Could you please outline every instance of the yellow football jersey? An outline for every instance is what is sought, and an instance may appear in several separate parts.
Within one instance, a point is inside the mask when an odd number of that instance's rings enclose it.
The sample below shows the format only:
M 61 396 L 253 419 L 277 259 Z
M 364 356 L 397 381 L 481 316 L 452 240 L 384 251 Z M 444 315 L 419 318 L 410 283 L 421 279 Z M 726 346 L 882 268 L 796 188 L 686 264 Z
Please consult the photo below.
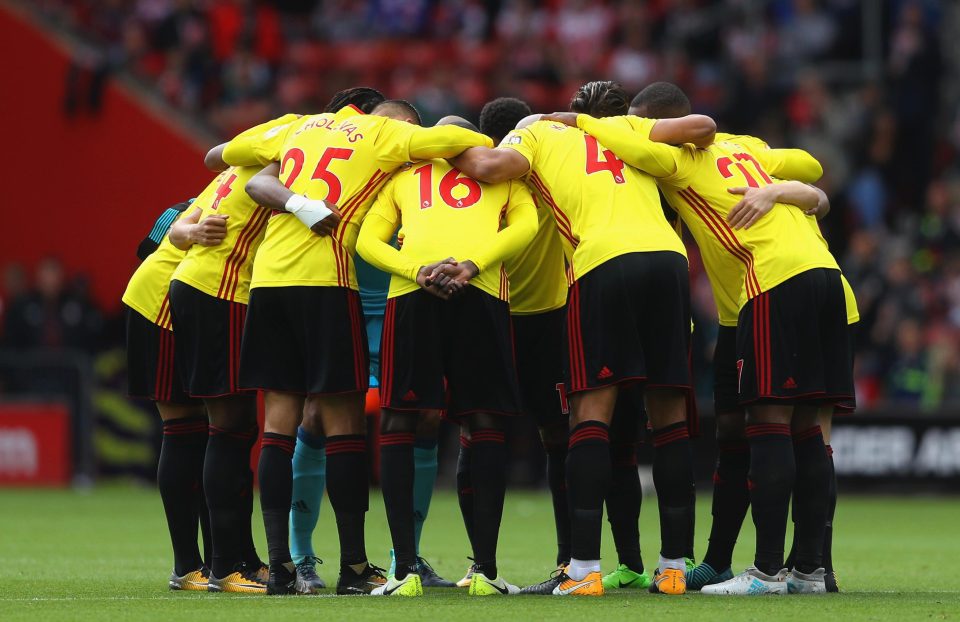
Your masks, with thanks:
M 530 165 L 527 180 L 538 195 L 552 210 L 565 252 L 577 279 L 604 262 L 617 256 L 633 252 L 672 251 L 686 256 L 683 243 L 663 216 L 655 182 L 649 175 L 627 166 L 594 138 L 579 129 L 544 121 L 538 121 L 522 129 L 511 131 L 498 148 L 512 149 L 523 155 Z
M 841 280 L 844 290 L 847 319 L 848 324 L 853 324 L 860 321 L 860 316 L 856 299 L 854 292 L 851 286 L 845 276 L 841 273 Z M 828 242 L 824 237 L 816 219 L 812 217 L 808 217 L 808 221 L 818 238 L 826 248 L 829 248 Z
M 167 330 L 172 330 L 168 295 L 170 279 L 186 253 L 178 249 L 165 237 L 154 252 L 143 261 L 132 276 L 122 297 L 122 302 L 150 321 Z
M 736 325 L 736 311 L 748 300 L 807 270 L 818 268 L 840 269 L 835 260 L 808 224 L 808 216 L 793 206 L 779 204 L 749 229 L 734 230 L 725 221 L 729 212 L 742 198 L 729 192 L 730 187 L 761 187 L 774 182 L 771 176 L 808 182 L 816 181 L 823 172 L 819 165 L 807 152 L 786 149 L 770 150 L 758 138 L 723 135 L 707 149 L 698 149 L 689 144 L 677 147 L 654 142 L 648 138 L 656 120 L 634 117 L 616 117 L 601 119 L 578 115 L 578 126 L 595 136 L 626 162 L 657 177 L 660 188 L 669 203 L 679 214 L 699 245 L 711 283 L 739 282 L 741 286 L 735 305 L 727 288 L 714 288 L 722 325 Z M 736 270 L 731 257 L 741 264 Z
M 509 300 L 509 283 L 501 262 L 503 258 L 515 254 L 532 240 L 536 227 L 536 212 L 530 192 L 521 180 L 513 180 L 497 184 L 481 183 L 467 176 L 444 160 L 428 160 L 396 174 L 380 193 L 361 229 L 358 252 L 372 265 L 392 274 L 388 299 L 420 289 L 415 280 L 420 267 L 447 257 L 473 261 L 481 271 L 469 283 L 502 300 Z M 387 244 L 399 225 L 399 250 Z M 501 230 L 501 221 L 504 217 L 508 227 Z
M 228 215 L 225 241 L 216 246 L 192 245 L 171 277 L 181 281 L 211 296 L 244 304 L 248 302 L 253 260 L 263 239 L 270 211 L 261 207 L 245 192 L 244 187 L 248 180 L 259 171 L 261 167 L 230 167 L 215 178 L 194 201 L 190 209 L 201 208 L 201 219 L 213 214 Z
M 565 258 L 558 231 L 550 208 L 534 195 L 538 220 L 538 228 L 534 239 L 516 255 L 503 262 L 509 279 L 510 307 L 512 315 L 529 315 L 542 313 L 563 307 L 566 303 L 568 288 Z
M 469 146 L 490 146 L 490 140 L 474 132 L 451 126 L 424 128 L 385 117 L 361 114 L 347 107 L 334 115 L 328 113 L 303 117 L 292 123 L 271 128 L 248 151 L 225 149 L 224 158 L 229 164 L 247 165 L 277 161 L 281 164 L 280 179 L 292 192 L 335 203 L 342 215 L 340 224 L 331 236 L 318 237 L 291 214 L 274 212 L 267 225 L 265 236 L 254 265 L 251 287 L 316 286 L 337 286 L 358 289 L 352 258 L 360 225 L 378 191 L 394 171 L 405 163 L 418 158 L 453 156 Z

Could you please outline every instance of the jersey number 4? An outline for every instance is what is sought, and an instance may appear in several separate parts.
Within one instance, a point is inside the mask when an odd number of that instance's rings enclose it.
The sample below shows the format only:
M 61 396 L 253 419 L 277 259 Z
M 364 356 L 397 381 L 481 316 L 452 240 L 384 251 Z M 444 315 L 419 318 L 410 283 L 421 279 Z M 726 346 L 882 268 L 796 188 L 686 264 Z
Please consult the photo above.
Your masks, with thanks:
M 730 157 L 724 157 L 717 160 L 717 166 L 720 173 L 725 179 L 729 179 L 733 177 L 735 173 L 730 169 L 734 166 L 740 171 L 749 187 L 759 188 L 760 186 L 756 179 L 747 169 L 743 162 L 746 161 L 751 163 L 761 178 L 768 184 L 772 183 L 772 180 L 763 169 L 760 164 L 752 155 L 744 153 L 733 154 L 733 156 L 738 162 L 734 162 Z
M 600 154 L 599 145 L 596 139 L 592 136 L 588 135 L 584 135 L 586 147 L 586 173 L 591 174 L 603 171 L 607 171 L 613 176 L 615 183 L 620 184 L 626 183 L 623 174 L 624 162 L 618 158 L 608 149 L 603 150 L 604 161 L 599 159 Z
M 479 201 L 482 195 L 482 189 L 477 181 L 464 175 L 457 168 L 453 168 L 441 178 L 439 186 L 440 198 L 449 206 L 457 209 L 471 207 Z M 414 170 L 413 173 L 419 177 L 420 208 L 425 210 L 433 206 L 433 164 L 427 164 Z M 456 187 L 463 185 L 467 191 L 467 195 L 459 199 L 453 197 L 453 192 Z
M 354 153 L 352 149 L 329 147 L 323 153 L 310 179 L 323 181 L 328 186 L 328 194 L 324 199 L 332 203 L 338 203 L 342 193 L 342 185 L 340 179 L 332 172 L 327 169 L 332 160 L 349 160 Z M 305 154 L 300 148 L 292 148 L 285 153 L 282 161 L 280 175 L 282 179 L 289 163 L 291 167 L 284 185 L 289 189 L 301 172 L 305 161 Z

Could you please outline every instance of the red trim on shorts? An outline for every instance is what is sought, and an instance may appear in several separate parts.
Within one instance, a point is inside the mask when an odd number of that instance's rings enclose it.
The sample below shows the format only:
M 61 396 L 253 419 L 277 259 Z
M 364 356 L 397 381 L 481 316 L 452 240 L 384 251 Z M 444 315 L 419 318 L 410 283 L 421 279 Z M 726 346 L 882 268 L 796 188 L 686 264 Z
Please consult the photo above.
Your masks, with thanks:
M 380 381 L 381 389 L 380 394 L 381 408 L 388 408 L 391 400 L 393 385 L 394 338 L 396 298 L 387 299 L 384 315 L 384 321 L 382 331 L 380 359 Z
M 368 377 L 368 369 L 365 367 L 362 355 L 362 344 L 360 324 L 361 319 L 358 300 L 358 295 L 352 290 L 348 290 L 348 303 L 353 344 L 355 371 L 355 380 L 358 390 L 363 388 Z
M 571 380 L 571 392 L 587 388 L 587 382 L 585 368 L 585 358 L 583 348 L 582 331 L 580 323 L 580 282 L 576 281 L 570 289 L 567 320 Z
M 644 382 L 648 379 L 645 375 L 640 377 L 627 377 L 621 378 L 616 381 L 609 384 L 594 386 L 587 386 L 577 389 L 567 389 L 566 393 L 569 396 L 575 393 L 585 392 L 595 390 L 603 389 L 616 386 L 621 387 L 624 385 L 632 385 L 640 382 Z

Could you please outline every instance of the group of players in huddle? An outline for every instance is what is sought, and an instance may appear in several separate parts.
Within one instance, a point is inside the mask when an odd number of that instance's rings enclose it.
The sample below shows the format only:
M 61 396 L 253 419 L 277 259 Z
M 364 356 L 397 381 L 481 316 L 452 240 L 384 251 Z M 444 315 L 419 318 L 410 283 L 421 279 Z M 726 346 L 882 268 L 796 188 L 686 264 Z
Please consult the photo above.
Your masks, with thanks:
M 828 440 L 833 411 L 853 408 L 851 327 L 858 319 L 854 298 L 816 224 L 830 204 L 814 185 L 823 172 L 817 161 L 801 149 L 772 149 L 755 137 L 718 133 L 712 118 L 690 114 L 689 100 L 675 84 L 656 82 L 631 99 L 619 84 L 597 80 L 578 89 L 567 112 L 534 116 L 522 100 L 500 97 L 483 107 L 479 129 L 456 116 L 424 129 L 415 108 L 364 86 L 339 92 L 320 115 L 283 115 L 210 150 L 204 163 L 219 174 L 193 201 L 166 210 L 139 250 L 143 261 L 127 287 L 130 394 L 156 401 L 165 431 L 157 476 L 175 555 L 171 589 L 279 594 L 312 593 L 323 587 L 310 541 L 324 488 L 330 497 L 341 545 L 337 594 L 422 595 L 424 586 L 468 587 L 470 595 L 542 594 L 599 596 L 609 589 L 645 588 L 658 593 L 775 594 L 837 591 L 830 553 L 836 486 Z M 505 420 L 522 414 L 536 419 L 545 452 L 557 534 L 557 569 L 541 584 L 518 589 L 498 573 L 496 555 L 506 484 Z M 698 430 L 689 365 L 691 325 L 688 262 L 680 231 L 684 224 L 696 241 L 714 293 L 720 324 L 714 360 L 718 453 L 709 548 L 699 566 L 693 562 L 695 496 L 691 438 Z M 436 437 L 441 417 L 461 425 L 457 488 L 474 564 L 456 585 L 439 577 L 419 553 L 420 536 L 436 474 Z M 393 544 L 389 571 L 368 562 L 363 536 L 369 483 L 365 400 L 370 384 L 380 389 L 380 482 Z M 636 464 L 637 442 L 649 429 L 661 532 L 660 560 L 652 574 L 642 566 L 637 525 L 641 494 Z M 258 474 L 269 561 L 264 565 L 253 545 L 251 448 L 258 437 L 256 391 L 262 392 L 265 415 Z M 743 521 L 750 506 L 757 531 L 754 566 L 734 576 L 730 559 Z M 605 503 L 620 565 L 603 577 L 600 566 L 600 536 Z M 785 561 L 784 542 L 792 499 L 794 547 Z M 205 551 L 196 543 L 199 520 Z

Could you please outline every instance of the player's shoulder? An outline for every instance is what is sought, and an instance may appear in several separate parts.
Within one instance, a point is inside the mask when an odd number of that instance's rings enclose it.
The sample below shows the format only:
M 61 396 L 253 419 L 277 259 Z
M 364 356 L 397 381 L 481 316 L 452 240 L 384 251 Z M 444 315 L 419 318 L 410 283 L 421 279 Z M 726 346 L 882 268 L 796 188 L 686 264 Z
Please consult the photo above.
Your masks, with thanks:
M 754 136 L 739 134 L 717 133 L 715 137 L 715 144 L 722 144 L 737 145 L 749 149 L 769 149 L 769 145 L 764 140 Z

